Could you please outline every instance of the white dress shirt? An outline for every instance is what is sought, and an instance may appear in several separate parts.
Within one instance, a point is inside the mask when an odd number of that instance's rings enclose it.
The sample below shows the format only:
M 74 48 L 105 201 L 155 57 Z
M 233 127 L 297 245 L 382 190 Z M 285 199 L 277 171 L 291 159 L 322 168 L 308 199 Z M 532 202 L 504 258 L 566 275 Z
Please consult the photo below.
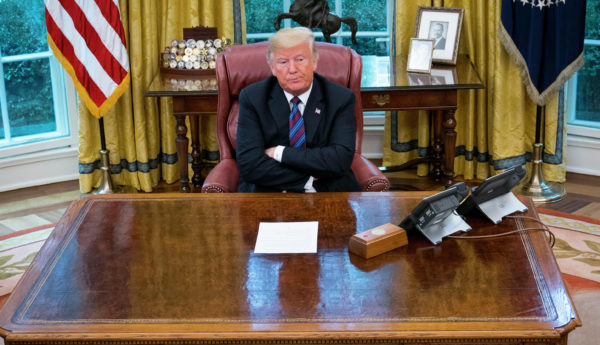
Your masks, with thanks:
M 301 102 L 297 104 L 302 117 L 312 88 L 312 83 L 308 90 L 304 93 L 298 96 Z M 284 146 L 278 145 L 274 151 L 274 159 L 280 163 L 282 162 L 282 158 L 285 148 Z M 310 176 L 304 187 L 305 192 L 317 192 L 313 186 L 314 177 Z M 288 101 L 290 113 L 293 107 L 292 101 L 293 95 L 284 90 L 285 97 Z

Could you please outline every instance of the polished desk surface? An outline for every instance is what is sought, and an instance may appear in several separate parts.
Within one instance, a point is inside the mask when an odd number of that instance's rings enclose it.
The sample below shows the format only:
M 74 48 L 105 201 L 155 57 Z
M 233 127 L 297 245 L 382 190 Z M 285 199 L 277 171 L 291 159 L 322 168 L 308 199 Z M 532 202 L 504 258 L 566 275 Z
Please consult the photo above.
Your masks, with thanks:
M 406 71 L 406 57 L 400 56 L 389 57 L 367 56 L 362 56 L 363 62 L 363 70 L 361 82 L 361 92 L 374 92 L 378 91 L 427 89 L 432 90 L 455 89 L 479 89 L 484 87 L 481 80 L 469 58 L 465 54 L 458 57 L 456 66 L 440 65 L 433 65 L 431 73 L 410 73 Z M 144 96 L 150 97 L 181 96 L 190 96 L 194 95 L 201 96 L 217 96 L 216 76 L 206 75 L 199 76 L 162 73 L 158 73 L 154 78 Z
M 234 340 L 237 344 L 308 343 L 428 343 L 479 344 L 483 342 L 521 344 L 517 339 L 556 344 L 566 344 L 566 334 L 579 323 L 544 234 L 539 232 L 522 233 L 488 240 L 465 240 L 447 239 L 435 247 L 418 234 L 410 233 L 408 245 L 368 260 L 347 252 L 347 244 L 351 235 L 389 222 L 397 224 L 430 192 L 392 192 L 387 193 L 253 194 L 200 195 L 196 194 L 108 195 L 85 198 L 69 207 L 0 314 L 0 331 L 7 342 L 58 343 L 103 341 L 146 343 L 190 341 L 207 344 Z M 318 221 L 318 254 L 257 254 L 253 253 L 259 222 L 285 222 L 290 221 Z M 517 228 L 536 227 L 538 223 L 528 220 L 505 219 L 499 226 L 480 219 L 468 219 L 474 235 L 493 234 Z M 529 210 L 527 215 L 537 217 L 533 204 L 524 198 Z

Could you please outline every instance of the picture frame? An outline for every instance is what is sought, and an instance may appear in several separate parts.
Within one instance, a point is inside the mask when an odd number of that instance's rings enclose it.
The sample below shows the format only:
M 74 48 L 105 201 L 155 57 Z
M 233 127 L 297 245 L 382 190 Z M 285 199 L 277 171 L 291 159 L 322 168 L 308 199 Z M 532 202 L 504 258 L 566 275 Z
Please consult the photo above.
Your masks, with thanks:
M 420 73 L 407 73 L 407 77 L 408 83 L 411 86 L 430 86 L 431 84 L 431 76 L 430 74 Z
M 464 8 L 427 7 L 422 6 L 418 6 L 414 37 L 421 39 L 434 39 L 434 48 L 432 62 L 437 63 L 456 65 L 457 56 L 461 30 L 464 12 Z
M 428 39 L 411 38 L 410 42 L 410 46 L 408 58 L 407 63 L 407 71 L 410 72 L 425 73 L 429 73 L 431 69 L 432 61 L 433 48 L 434 40 Z
M 449 67 L 443 68 L 435 68 L 433 66 L 430 72 L 431 76 L 432 85 L 452 85 L 457 83 L 458 81 L 457 75 L 455 67 L 447 68 Z

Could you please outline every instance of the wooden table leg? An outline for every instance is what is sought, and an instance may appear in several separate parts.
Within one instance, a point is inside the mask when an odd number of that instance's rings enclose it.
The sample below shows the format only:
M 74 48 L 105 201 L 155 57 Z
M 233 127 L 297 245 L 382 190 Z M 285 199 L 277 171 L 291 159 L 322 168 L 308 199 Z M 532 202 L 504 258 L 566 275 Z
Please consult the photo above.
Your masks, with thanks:
M 187 155 L 189 142 L 187 138 L 187 128 L 185 122 L 186 115 L 175 115 L 176 119 L 176 132 L 177 136 L 176 141 L 178 161 L 180 172 L 180 191 L 188 193 L 192 191 L 191 190 L 189 185 L 188 168 Z
M 204 179 L 201 173 L 203 165 L 202 161 L 199 138 L 199 115 L 189 115 L 190 122 L 190 126 L 192 146 L 192 150 L 191 154 L 192 158 L 192 168 L 193 172 L 192 183 L 195 188 L 201 188 L 203 183 Z
M 439 181 L 443 175 L 441 167 L 443 146 L 442 141 L 442 122 L 443 110 L 436 110 L 432 111 L 433 115 L 433 127 L 434 131 L 433 146 L 433 152 L 432 156 L 433 164 L 432 176 L 435 181 Z
M 454 160 L 455 156 L 456 136 L 457 135 L 455 130 L 456 126 L 455 113 L 456 109 L 449 109 L 444 112 L 444 119 L 443 123 L 444 131 L 443 135 L 444 143 L 444 171 L 445 179 L 447 179 L 446 184 L 448 186 L 453 184 L 454 172 Z

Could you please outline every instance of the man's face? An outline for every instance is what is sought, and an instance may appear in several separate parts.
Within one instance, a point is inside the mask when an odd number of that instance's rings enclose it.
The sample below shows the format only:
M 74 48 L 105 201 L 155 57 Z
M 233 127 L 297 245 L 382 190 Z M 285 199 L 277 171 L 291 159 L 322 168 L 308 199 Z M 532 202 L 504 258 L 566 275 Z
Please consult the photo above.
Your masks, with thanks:
M 300 95 L 308 90 L 313 80 L 313 73 L 316 69 L 317 65 L 317 61 L 312 56 L 310 47 L 308 43 L 303 43 L 293 47 L 287 48 L 277 49 L 273 51 L 270 67 L 273 75 L 277 78 L 279 85 L 286 91 L 296 96 Z
M 442 26 L 438 24 L 434 24 L 432 28 L 431 29 L 431 37 L 437 39 L 441 37 L 442 35 L 443 30 Z

